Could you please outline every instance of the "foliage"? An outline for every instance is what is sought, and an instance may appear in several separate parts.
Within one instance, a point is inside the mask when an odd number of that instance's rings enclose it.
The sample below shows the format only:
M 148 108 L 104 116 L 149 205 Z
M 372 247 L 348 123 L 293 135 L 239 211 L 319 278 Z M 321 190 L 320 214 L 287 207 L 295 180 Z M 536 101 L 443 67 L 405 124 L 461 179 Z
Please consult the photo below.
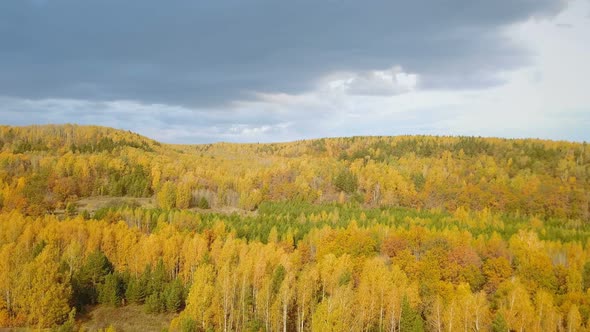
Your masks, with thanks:
M 113 196 L 154 197 L 161 208 L 189 208 L 207 200 L 209 207 L 238 207 L 254 211 L 261 203 L 286 201 L 316 203 L 357 202 L 364 206 L 379 207 L 391 206 L 424 209 L 437 209 L 452 212 L 462 207 L 478 211 L 486 209 L 499 213 L 585 221 L 590 220 L 590 155 L 585 143 L 466 137 L 440 137 L 418 136 L 336 138 L 275 144 L 210 144 L 194 146 L 166 146 L 132 133 L 99 127 L 66 125 L 58 126 L 0 127 L 0 205 L 4 211 L 19 210 L 30 215 L 40 215 L 65 208 L 67 204 L 81 197 L 109 195 Z
M 200 197 L 197 202 L 196 206 L 201 209 L 210 209 L 210 205 L 208 201 L 205 197 Z
M 336 188 L 347 193 L 352 193 L 356 191 L 358 187 L 358 179 L 349 169 L 345 169 L 336 176 L 334 180 L 334 184 Z
M 115 273 L 110 273 L 104 277 L 104 283 L 98 285 L 98 301 L 99 303 L 113 306 L 117 306 L 121 305 L 121 301 L 123 294 L 124 286 L 122 281 L 119 275 Z
M 92 305 L 133 307 L 137 303 L 148 313 L 174 313 L 171 331 L 244 330 L 361 330 L 365 331 L 482 330 L 577 330 L 589 328 L 590 296 L 589 152 L 585 144 L 534 140 L 512 140 L 459 137 L 362 137 L 327 139 L 278 144 L 166 146 L 132 133 L 105 128 L 69 126 L 0 127 L 0 327 L 19 327 L 71 329 L 74 315 Z M 81 215 L 78 199 L 95 195 L 154 197 L 155 207 L 115 204 Z
M 410 305 L 407 296 L 405 296 L 402 301 L 401 311 L 400 326 L 400 331 L 423 332 L 424 330 L 424 324 L 422 318 Z
M 99 303 L 99 296 L 98 289 L 105 281 L 105 277 L 113 272 L 113 267 L 111 263 L 103 252 L 97 249 L 88 256 L 85 262 L 73 276 L 73 280 L 74 300 L 78 308 L 82 308 L 84 305 L 91 304 Z
M 509 331 L 509 327 L 507 323 L 502 314 L 498 313 L 494 318 L 494 319 L 492 323 L 492 331 L 497 332 L 504 332 Z

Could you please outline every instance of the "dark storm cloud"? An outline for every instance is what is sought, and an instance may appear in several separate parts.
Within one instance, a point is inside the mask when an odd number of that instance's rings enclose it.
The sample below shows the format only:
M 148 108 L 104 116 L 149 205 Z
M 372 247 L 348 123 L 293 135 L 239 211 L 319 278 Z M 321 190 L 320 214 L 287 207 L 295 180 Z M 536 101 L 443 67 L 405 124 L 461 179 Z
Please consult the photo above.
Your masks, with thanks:
M 0 5 L 0 95 L 24 98 L 71 98 L 101 100 L 127 100 L 196 106 L 210 106 L 250 97 L 253 91 L 293 93 L 308 90 L 319 76 L 333 71 L 382 69 L 401 64 L 406 72 L 419 73 L 422 88 L 474 88 L 496 84 L 495 72 L 527 64 L 527 53 L 501 35 L 502 28 L 533 16 L 554 15 L 566 5 L 561 0 L 507 0 L 485 1 L 463 0 L 436 1 L 278 0 L 217 0 L 213 1 L 99 0 L 86 1 L 72 0 L 1 0 Z

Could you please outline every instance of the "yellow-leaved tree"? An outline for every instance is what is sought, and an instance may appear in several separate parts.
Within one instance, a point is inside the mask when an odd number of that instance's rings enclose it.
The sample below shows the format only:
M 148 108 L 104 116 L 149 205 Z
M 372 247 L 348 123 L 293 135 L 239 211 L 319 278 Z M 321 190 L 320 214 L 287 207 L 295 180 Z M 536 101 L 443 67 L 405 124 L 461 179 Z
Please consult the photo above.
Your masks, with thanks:
M 58 249 L 48 244 L 34 260 L 24 266 L 17 290 L 20 295 L 17 298 L 17 305 L 21 311 L 25 313 L 27 318 L 27 322 L 29 326 L 36 326 L 40 328 L 52 327 L 65 321 L 71 309 L 69 303 L 72 292 L 69 280 L 69 276 L 59 271 Z

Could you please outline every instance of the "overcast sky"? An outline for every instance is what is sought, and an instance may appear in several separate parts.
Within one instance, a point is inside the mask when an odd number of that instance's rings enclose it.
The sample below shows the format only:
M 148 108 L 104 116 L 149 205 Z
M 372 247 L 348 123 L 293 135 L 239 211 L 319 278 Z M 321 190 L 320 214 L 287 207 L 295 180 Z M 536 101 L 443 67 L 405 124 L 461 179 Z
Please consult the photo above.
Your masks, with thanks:
M 55 123 L 94 124 L 132 130 L 163 142 L 196 143 L 223 141 L 246 142 L 269 142 L 333 136 L 418 134 L 529 137 L 590 142 L 590 0 L 411 0 L 217 0 L 213 1 L 103 0 L 0 0 L 0 123 L 15 125 Z

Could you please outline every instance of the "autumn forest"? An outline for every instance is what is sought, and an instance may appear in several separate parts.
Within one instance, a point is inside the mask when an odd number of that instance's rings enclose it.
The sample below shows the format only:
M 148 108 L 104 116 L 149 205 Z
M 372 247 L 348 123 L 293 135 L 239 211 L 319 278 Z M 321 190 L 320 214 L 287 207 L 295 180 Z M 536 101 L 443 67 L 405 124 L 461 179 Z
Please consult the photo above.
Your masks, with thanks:
M 584 143 L 527 139 L 415 136 L 330 138 L 271 144 L 232 144 L 172 145 L 158 142 L 131 132 L 96 126 L 48 125 L 21 127 L 0 126 L 0 328 L 46 328 L 58 331 L 85 331 L 82 318 L 97 307 L 122 308 L 138 305 L 148 315 L 167 315 L 166 330 L 177 331 L 590 331 L 590 148 Z

